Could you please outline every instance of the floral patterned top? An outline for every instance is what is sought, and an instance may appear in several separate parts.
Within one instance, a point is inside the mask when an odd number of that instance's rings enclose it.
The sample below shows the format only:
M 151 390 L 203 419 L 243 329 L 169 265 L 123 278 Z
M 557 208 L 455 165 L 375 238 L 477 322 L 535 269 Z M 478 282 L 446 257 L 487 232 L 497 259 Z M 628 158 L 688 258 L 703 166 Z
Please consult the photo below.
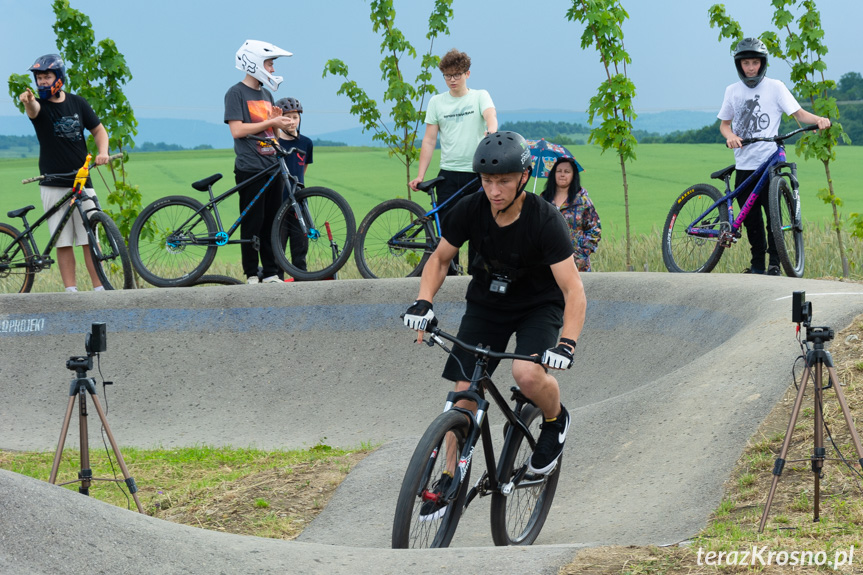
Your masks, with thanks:
M 581 188 L 577 194 L 572 205 L 565 201 L 559 209 L 569 227 L 573 245 L 575 261 L 579 271 L 591 271 L 590 254 L 596 251 L 601 235 L 601 226 L 599 217 L 592 202 L 585 189 Z

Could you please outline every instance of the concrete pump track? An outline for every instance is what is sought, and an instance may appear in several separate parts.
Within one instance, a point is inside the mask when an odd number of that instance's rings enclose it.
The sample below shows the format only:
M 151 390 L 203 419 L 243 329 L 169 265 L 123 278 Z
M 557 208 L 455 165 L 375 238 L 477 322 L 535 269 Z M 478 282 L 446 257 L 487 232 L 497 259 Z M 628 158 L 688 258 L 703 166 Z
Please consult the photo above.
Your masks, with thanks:
M 73 374 L 64 367 L 69 356 L 81 355 L 92 322 L 107 323 L 107 352 L 101 355 L 102 374 L 112 381 L 108 419 L 120 447 L 188 446 L 197 444 L 289 448 L 310 447 L 325 437 L 327 444 L 357 448 L 363 441 L 382 445 L 351 472 L 321 515 L 294 542 L 237 536 L 179 525 L 120 509 L 31 478 L 0 470 L 0 572 L 47 574 L 63 572 L 191 574 L 306 573 L 555 573 L 586 546 L 664 544 L 686 540 L 702 528 L 722 497 L 722 486 L 750 437 L 791 383 L 791 367 L 799 352 L 791 316 L 791 293 L 803 289 L 813 306 L 813 325 L 843 329 L 863 310 L 863 285 L 840 282 L 723 274 L 599 273 L 583 275 L 589 309 L 573 369 L 560 375 L 562 396 L 572 415 L 561 479 L 550 515 L 536 544 L 525 548 L 493 548 L 489 528 L 488 498 L 476 499 L 459 525 L 451 548 L 435 550 L 389 550 L 392 517 L 402 476 L 417 440 L 442 407 L 448 386 L 439 376 L 445 357 L 441 349 L 415 345 L 397 318 L 417 293 L 418 280 L 354 280 L 290 284 L 0 296 L 0 372 L 5 398 L 0 404 L 0 449 L 54 451 Z M 449 278 L 435 303 L 444 330 L 455 332 L 462 307 L 467 278 Z M 73 424 L 66 444 L 77 448 L 77 426 Z M 91 418 L 91 445 L 98 433 L 98 418 Z

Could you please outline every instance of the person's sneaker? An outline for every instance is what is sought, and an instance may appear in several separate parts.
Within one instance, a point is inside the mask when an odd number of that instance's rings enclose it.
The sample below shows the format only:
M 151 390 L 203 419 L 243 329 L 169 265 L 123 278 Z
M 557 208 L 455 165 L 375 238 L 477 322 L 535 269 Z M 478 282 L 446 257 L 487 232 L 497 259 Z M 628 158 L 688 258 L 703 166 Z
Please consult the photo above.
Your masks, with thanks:
M 249 284 L 259 284 L 260 282 L 259 278 L 256 276 L 250 276 L 252 277 L 248 277 L 247 282 Z
M 773 276 L 780 276 L 781 274 L 780 267 L 777 265 L 770 265 L 767 270 L 766 275 Z
M 438 481 L 433 485 L 431 493 L 435 498 L 424 501 L 421 507 L 419 517 L 419 521 L 423 522 L 432 521 L 442 517 L 445 513 L 448 505 L 443 501 L 443 497 L 450 487 L 453 480 L 453 476 L 447 473 L 443 473 Z
M 762 270 L 754 268 L 748 267 L 741 272 L 744 274 L 754 274 L 763 275 L 765 272 Z
M 542 475 L 550 473 L 555 467 L 559 458 L 562 453 L 570 423 L 570 416 L 567 410 L 561 405 L 561 412 L 553 421 L 545 420 L 541 425 L 541 430 L 535 450 L 530 459 L 528 466 L 528 471 Z
M 273 275 L 265 278 L 262 281 L 262 283 L 284 283 L 277 275 Z

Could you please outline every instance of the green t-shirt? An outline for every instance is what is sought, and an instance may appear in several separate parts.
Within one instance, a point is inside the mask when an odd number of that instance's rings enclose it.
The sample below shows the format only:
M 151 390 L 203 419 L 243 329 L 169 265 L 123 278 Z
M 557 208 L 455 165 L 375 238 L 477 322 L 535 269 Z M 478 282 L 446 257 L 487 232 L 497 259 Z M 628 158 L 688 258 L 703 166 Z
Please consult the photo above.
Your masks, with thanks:
M 461 172 L 473 172 L 472 163 L 477 146 L 485 135 L 486 125 L 482 112 L 495 106 L 487 90 L 469 90 L 467 94 L 461 97 L 453 97 L 448 91 L 434 96 L 429 102 L 425 120 L 429 124 L 438 126 L 441 145 L 440 169 Z

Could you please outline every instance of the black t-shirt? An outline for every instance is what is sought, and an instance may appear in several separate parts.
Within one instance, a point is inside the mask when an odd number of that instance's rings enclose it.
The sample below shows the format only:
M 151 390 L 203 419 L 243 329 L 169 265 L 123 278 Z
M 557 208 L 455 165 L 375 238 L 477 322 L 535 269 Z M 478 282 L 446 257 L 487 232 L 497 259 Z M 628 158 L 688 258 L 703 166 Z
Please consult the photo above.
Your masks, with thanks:
M 298 151 L 286 157 L 285 161 L 291 174 L 297 177 L 300 183 L 304 184 L 304 175 L 306 166 L 313 163 L 313 143 L 311 139 L 303 135 L 298 133 L 296 138 L 292 139 L 279 138 L 279 142 L 282 147 L 287 150 L 293 147 L 297 148 Z
M 246 123 L 256 123 L 266 121 L 273 106 L 273 96 L 265 89 L 253 89 L 240 82 L 230 87 L 225 96 L 225 107 L 224 122 L 239 121 Z M 258 172 L 272 166 L 277 160 L 274 149 L 270 147 L 261 147 L 258 141 L 244 138 L 234 139 L 235 161 L 235 170 L 250 173 Z M 274 138 L 274 133 L 271 128 L 256 134 L 260 138 Z
M 573 257 L 573 248 L 567 225 L 558 210 L 550 203 L 533 194 L 525 192 L 526 196 L 519 219 L 501 229 L 494 221 L 490 204 L 485 194 L 480 192 L 461 199 L 447 215 L 444 237 L 453 246 L 460 247 L 467 241 L 476 254 L 467 269 L 473 277 L 465 297 L 468 301 L 502 310 L 523 311 L 549 302 L 564 306 L 563 295 L 555 280 L 550 266 Z M 495 276 L 509 279 L 505 294 L 489 291 Z
M 40 111 L 36 118 L 31 119 L 40 145 L 39 168 L 41 174 L 50 174 L 67 173 L 79 169 L 83 164 L 88 153 L 84 129 L 91 131 L 100 125 L 100 121 L 86 100 L 74 94 L 65 93 L 65 99 L 61 103 L 39 98 Z M 54 178 L 43 180 L 40 185 L 64 187 L 71 187 L 74 182 L 74 175 L 67 178 Z M 86 186 L 93 187 L 89 178 Z

